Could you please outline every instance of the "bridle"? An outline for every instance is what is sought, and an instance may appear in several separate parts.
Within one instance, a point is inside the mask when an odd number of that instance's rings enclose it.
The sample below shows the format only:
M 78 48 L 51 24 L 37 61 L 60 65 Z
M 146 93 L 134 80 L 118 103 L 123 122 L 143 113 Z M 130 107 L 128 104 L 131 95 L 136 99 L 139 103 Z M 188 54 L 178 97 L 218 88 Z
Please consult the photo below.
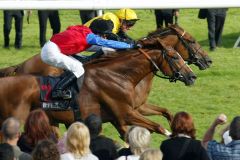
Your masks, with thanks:
M 192 41 L 189 40 L 185 39 L 184 40 L 184 36 L 186 32 L 187 31 L 182 31 L 184 32 L 180 35 L 177 31 L 173 30 L 178 33 L 177 34 L 177 35 L 181 42 L 188 51 L 189 55 L 188 65 L 189 64 L 194 64 L 199 62 L 197 61 L 199 61 L 197 56 L 196 56 L 199 51 L 200 51 L 201 47 L 201 45 L 195 52 L 192 47 L 189 46 L 193 44 L 196 42 Z M 190 42 L 190 45 L 189 44 Z
M 185 64 L 183 65 L 179 68 L 175 65 L 173 58 L 172 58 L 168 55 L 168 51 L 166 49 L 162 49 L 164 50 L 161 50 L 162 55 L 163 59 L 164 59 L 168 62 L 172 72 L 173 72 L 173 76 L 171 77 L 163 75 L 160 75 L 156 73 L 158 72 L 154 72 L 154 76 L 155 75 L 160 78 L 167 79 L 169 79 L 170 82 L 177 82 L 175 81 L 179 80 L 183 78 L 183 76 L 180 71 L 182 70 L 182 68 L 187 64 L 183 63 Z M 138 50 L 150 61 L 156 70 L 161 72 L 160 68 L 158 66 L 148 54 L 143 49 L 139 48 Z M 159 66 L 162 66 L 162 62 L 161 65 Z M 159 39 L 158 40 L 159 42 Z
M 185 38 L 184 37 L 186 32 L 184 30 L 182 34 L 181 34 L 174 29 L 170 27 L 168 28 L 166 29 L 168 30 L 164 30 L 159 33 L 156 34 L 151 36 L 151 34 L 149 38 L 152 38 L 156 36 L 156 35 L 161 36 L 163 36 L 167 34 L 171 33 L 171 31 L 174 31 L 176 34 L 178 38 L 185 48 L 188 50 L 189 56 L 188 64 L 194 64 L 199 63 L 199 60 L 197 56 L 196 56 L 199 51 L 201 50 L 201 45 L 195 52 L 193 49 L 190 45 L 194 44 L 195 42 L 196 41 L 191 41 Z

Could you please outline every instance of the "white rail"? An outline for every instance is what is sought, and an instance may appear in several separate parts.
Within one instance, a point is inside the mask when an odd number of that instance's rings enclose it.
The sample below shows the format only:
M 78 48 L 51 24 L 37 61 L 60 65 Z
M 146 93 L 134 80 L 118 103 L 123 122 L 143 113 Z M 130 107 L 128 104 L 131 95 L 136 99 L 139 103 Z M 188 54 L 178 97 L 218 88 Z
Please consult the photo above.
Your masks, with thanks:
M 50 10 L 55 9 L 79 9 L 83 10 L 90 9 L 117 9 L 121 8 L 144 9 L 155 9 L 160 8 L 164 9 L 169 8 L 232 8 L 236 8 L 240 7 L 240 0 L 0 0 L 0 9 L 35 9 L 39 10 L 46 9 Z

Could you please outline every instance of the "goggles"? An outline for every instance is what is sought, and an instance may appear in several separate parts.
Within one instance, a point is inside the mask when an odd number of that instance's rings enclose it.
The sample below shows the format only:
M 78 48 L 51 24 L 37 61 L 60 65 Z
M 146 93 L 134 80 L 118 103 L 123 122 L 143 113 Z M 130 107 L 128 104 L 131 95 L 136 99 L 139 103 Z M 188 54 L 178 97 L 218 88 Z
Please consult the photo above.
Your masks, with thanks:
M 135 25 L 136 21 L 137 20 L 123 20 L 123 22 L 127 27 L 131 27 Z

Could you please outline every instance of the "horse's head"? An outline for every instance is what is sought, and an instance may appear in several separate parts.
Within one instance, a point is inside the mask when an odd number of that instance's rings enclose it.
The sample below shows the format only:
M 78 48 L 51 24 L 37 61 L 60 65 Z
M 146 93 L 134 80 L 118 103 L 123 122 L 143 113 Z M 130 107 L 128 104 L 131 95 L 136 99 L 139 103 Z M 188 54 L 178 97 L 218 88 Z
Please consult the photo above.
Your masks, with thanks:
M 203 70 L 209 68 L 212 62 L 212 61 L 208 55 L 207 52 L 204 51 L 200 45 L 192 36 L 192 35 L 187 32 L 177 25 L 173 25 L 169 26 L 169 28 L 176 33 L 178 37 L 181 42 L 181 44 L 178 43 L 174 48 L 178 51 L 179 51 L 182 57 L 190 64 L 194 64 L 199 67 L 200 70 Z
M 194 64 L 199 67 L 199 69 L 203 70 L 206 69 L 211 65 L 212 61 L 208 55 L 201 47 L 199 43 L 188 33 L 183 30 L 183 29 L 176 25 L 172 25 L 167 28 L 161 29 L 157 29 L 157 30 L 150 33 L 149 34 L 145 39 L 141 39 L 140 42 L 145 48 L 145 46 L 150 47 L 156 46 L 156 41 L 154 41 L 154 38 L 159 38 L 163 40 L 165 44 L 170 45 L 177 51 L 178 51 L 184 60 L 188 62 L 188 64 Z
M 166 46 L 162 40 L 158 39 L 159 46 L 162 48 L 161 53 L 162 56 L 160 56 L 158 66 L 163 73 L 165 75 L 171 77 L 168 79 L 172 82 L 179 80 L 185 83 L 185 85 L 190 85 L 194 84 L 196 77 L 192 70 L 191 69 L 185 62 L 176 50 L 170 46 Z M 155 67 L 159 70 L 156 66 L 155 64 Z

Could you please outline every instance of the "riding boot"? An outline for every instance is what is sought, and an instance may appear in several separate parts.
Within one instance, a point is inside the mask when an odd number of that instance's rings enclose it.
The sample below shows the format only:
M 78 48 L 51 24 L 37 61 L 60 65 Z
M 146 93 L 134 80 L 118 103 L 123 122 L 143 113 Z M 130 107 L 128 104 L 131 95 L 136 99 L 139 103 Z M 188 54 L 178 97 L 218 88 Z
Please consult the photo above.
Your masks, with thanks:
M 71 91 L 69 90 L 65 90 L 66 88 L 67 87 L 74 81 L 77 79 L 75 75 L 71 72 L 67 73 L 69 74 L 65 74 L 67 75 L 61 79 L 54 88 L 52 92 L 52 98 L 57 98 L 70 99 L 71 97 Z

